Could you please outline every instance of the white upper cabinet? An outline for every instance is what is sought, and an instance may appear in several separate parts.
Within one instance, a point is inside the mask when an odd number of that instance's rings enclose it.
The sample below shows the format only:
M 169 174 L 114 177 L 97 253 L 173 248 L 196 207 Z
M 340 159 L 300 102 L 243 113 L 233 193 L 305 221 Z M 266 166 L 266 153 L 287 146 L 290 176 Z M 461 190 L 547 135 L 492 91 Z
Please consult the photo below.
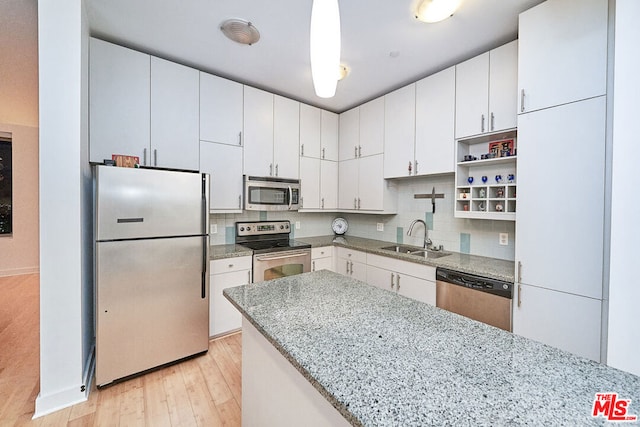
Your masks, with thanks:
M 102 162 L 106 159 L 111 159 L 113 154 L 117 154 L 138 156 L 143 165 L 145 153 L 149 156 L 150 142 L 150 56 L 145 54 L 96 39 L 90 38 L 90 69 L 89 73 L 90 89 L 89 111 L 90 119 L 90 162 Z
M 200 172 L 207 173 L 210 175 L 210 211 L 215 212 L 227 212 L 231 211 L 238 212 L 242 211 L 243 178 L 242 175 L 242 155 L 243 151 L 241 146 L 200 141 Z
M 300 209 L 309 210 L 315 210 L 320 209 L 320 195 L 321 161 L 322 160 L 310 157 L 300 157 L 300 162 L 301 198 Z
M 339 119 L 339 159 L 340 161 L 359 157 L 358 156 L 358 147 L 360 143 L 360 107 L 356 107 L 340 114 Z
M 410 176 L 414 174 L 415 146 L 416 85 L 412 84 L 385 95 L 384 130 L 384 178 L 389 178 Z
M 321 158 L 321 111 L 319 108 L 304 104 L 300 104 L 300 156 L 302 157 Z
M 517 41 L 515 41 L 456 65 L 456 119 L 455 134 L 456 138 L 461 138 L 504 130 L 516 127 L 517 79 L 518 62 Z M 494 82 L 494 88 L 490 87 L 490 82 Z
M 449 173 L 454 171 L 455 160 L 454 156 L 455 148 L 454 130 L 455 116 L 455 66 L 420 80 L 416 85 L 415 118 L 416 123 L 414 175 Z
M 519 18 L 520 50 L 518 69 L 519 100 L 518 111 L 522 113 L 606 94 L 608 0 L 549 0 L 522 13 Z
M 383 153 L 384 145 L 384 119 L 385 115 L 384 96 L 360 105 L 359 129 L 358 157 L 380 154 Z
M 244 91 L 244 174 L 256 176 L 270 176 L 275 175 L 273 160 L 274 122 L 274 95 L 265 91 L 245 86 Z
M 273 162 L 275 166 L 275 176 L 284 178 L 299 179 L 298 161 L 299 157 L 298 152 L 299 148 L 300 128 L 300 102 L 276 95 L 274 97 L 274 122 L 273 127 L 274 131 L 273 138 L 274 142 L 273 147 Z
M 517 94 L 518 80 L 518 41 L 517 40 L 499 47 L 490 51 L 489 95 L 488 126 L 488 132 L 493 132 L 502 130 L 515 128 L 517 125 L 517 102 L 518 98 Z
M 200 140 L 242 146 L 243 110 L 243 85 L 239 83 L 202 72 L 200 72 Z
M 459 138 L 486 132 L 487 126 L 487 116 L 489 85 L 489 53 L 487 52 L 457 65 L 456 66 L 456 138 Z
M 338 207 L 338 178 L 339 172 L 338 168 L 339 162 L 328 160 L 322 160 L 320 163 L 320 208 L 324 210 L 336 210 Z
M 151 132 L 152 166 L 194 170 L 199 170 L 199 71 L 191 68 L 155 57 L 151 57 Z
M 356 210 L 358 207 L 358 199 L 359 169 L 359 159 L 351 159 L 347 160 L 339 161 L 339 181 L 340 185 L 338 195 L 339 199 L 338 204 L 339 209 L 350 210 Z
M 338 114 L 323 110 L 321 112 L 321 159 L 328 160 L 338 161 L 339 158 L 338 153 L 339 118 Z

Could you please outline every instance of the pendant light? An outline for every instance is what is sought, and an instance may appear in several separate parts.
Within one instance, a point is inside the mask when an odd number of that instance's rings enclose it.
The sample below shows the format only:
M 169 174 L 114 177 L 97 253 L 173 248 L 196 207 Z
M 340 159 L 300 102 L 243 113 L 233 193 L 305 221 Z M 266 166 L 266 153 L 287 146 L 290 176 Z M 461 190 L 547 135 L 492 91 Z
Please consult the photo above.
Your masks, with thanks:
M 422 0 L 417 8 L 415 17 L 423 22 L 432 23 L 439 22 L 453 15 L 453 14 L 459 7 L 463 0 Z
M 313 0 L 310 29 L 310 57 L 312 78 L 316 95 L 322 98 L 332 98 L 335 94 L 338 78 L 338 72 L 340 68 L 340 51 L 341 47 L 340 22 L 338 0 Z

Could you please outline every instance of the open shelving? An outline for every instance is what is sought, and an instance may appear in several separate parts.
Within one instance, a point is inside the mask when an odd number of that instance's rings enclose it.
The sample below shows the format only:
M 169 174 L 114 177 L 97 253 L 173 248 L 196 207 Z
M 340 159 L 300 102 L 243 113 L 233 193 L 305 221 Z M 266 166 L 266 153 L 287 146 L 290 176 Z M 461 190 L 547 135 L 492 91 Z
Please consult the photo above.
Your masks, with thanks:
M 517 162 L 516 131 L 512 131 L 457 141 L 456 154 L 456 198 L 454 216 L 460 218 L 507 220 L 514 221 L 516 213 L 517 178 L 516 169 Z M 489 157 L 489 143 L 506 140 L 513 140 L 509 150 L 501 153 L 494 150 L 494 157 Z

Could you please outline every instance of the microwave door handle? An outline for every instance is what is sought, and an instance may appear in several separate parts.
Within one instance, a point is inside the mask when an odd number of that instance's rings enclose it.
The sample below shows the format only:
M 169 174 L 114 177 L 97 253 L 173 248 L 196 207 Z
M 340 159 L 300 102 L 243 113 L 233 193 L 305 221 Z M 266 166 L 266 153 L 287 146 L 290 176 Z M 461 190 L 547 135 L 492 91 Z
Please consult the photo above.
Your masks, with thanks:
M 289 200 L 288 209 L 291 210 L 292 206 L 292 202 L 293 194 L 291 186 L 288 186 L 289 196 Z

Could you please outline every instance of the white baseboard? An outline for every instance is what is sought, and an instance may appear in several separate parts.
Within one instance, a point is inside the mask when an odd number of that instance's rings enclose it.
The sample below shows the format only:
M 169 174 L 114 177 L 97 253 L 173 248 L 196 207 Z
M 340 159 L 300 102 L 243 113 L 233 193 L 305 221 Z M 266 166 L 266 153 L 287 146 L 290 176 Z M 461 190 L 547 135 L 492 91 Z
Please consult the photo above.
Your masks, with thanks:
M 83 374 L 83 384 L 45 396 L 40 393 L 36 398 L 35 407 L 35 411 L 33 419 L 50 414 L 57 411 L 82 402 L 87 401 L 94 376 L 95 354 L 95 348 L 93 348 L 87 360 L 85 372 Z
M 22 268 L 19 268 L 3 270 L 0 270 L 0 277 L 29 274 L 39 273 L 39 267 L 26 267 Z

